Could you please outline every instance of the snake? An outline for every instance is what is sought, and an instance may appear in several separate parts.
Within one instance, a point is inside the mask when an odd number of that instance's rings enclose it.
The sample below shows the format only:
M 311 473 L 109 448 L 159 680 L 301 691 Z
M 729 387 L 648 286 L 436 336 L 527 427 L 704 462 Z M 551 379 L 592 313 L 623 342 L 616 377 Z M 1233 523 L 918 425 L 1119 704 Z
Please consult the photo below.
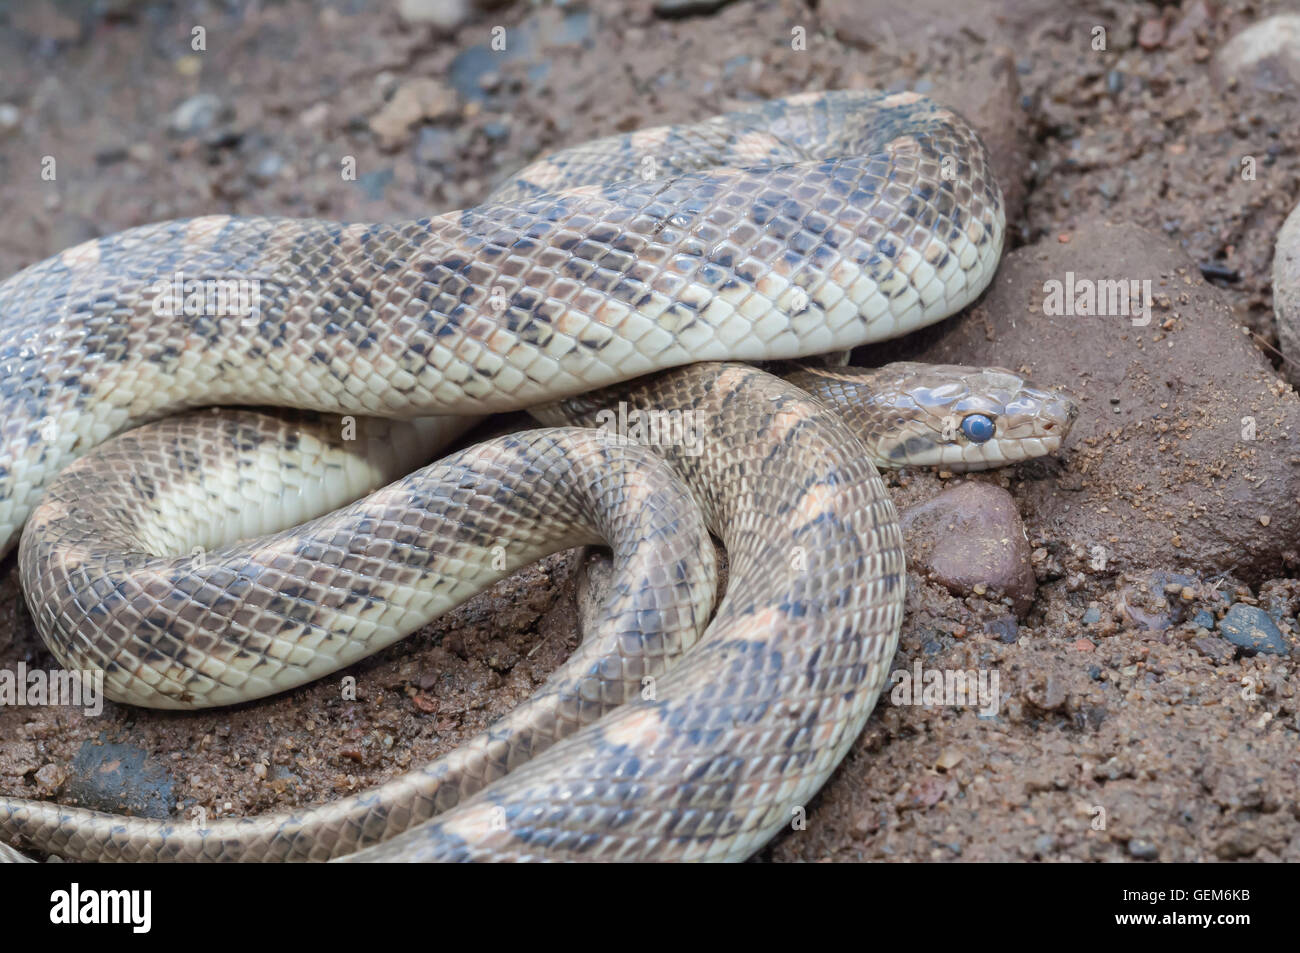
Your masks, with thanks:
M 71 248 L 0 282 L 0 553 L 16 548 L 24 596 L 48 649 L 68 669 L 102 672 L 108 698 L 155 708 L 200 708 L 264 697 L 324 676 L 399 640 L 532 560 L 579 545 L 604 544 L 613 552 L 610 590 L 575 651 L 534 696 L 453 752 L 361 794 L 281 814 L 207 821 L 131 818 L 20 797 L 0 797 L 0 834 L 25 847 L 80 860 L 744 860 L 790 823 L 840 763 L 874 707 L 898 641 L 907 578 L 901 530 L 878 467 L 927 465 L 968 471 L 1055 453 L 1078 412 L 1072 399 L 1009 370 L 909 363 L 862 369 L 806 360 L 904 334 L 961 311 L 990 283 L 1006 231 L 1002 197 L 980 136 L 955 112 L 920 94 L 833 90 L 760 103 L 698 122 L 639 130 L 567 148 L 522 169 L 476 207 L 410 222 L 370 224 L 220 215 L 141 226 Z M 485 415 L 524 409 L 541 424 L 428 460 Z M 720 599 L 712 536 L 722 541 L 730 568 Z

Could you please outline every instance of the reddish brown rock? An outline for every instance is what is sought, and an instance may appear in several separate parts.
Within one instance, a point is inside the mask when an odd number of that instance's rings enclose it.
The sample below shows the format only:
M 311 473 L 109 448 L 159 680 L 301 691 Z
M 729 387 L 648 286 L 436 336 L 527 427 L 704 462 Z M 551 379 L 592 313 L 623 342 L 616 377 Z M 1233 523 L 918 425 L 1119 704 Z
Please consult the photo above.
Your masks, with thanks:
M 989 483 L 969 482 L 954 486 L 930 500 L 907 510 L 900 516 L 905 535 L 908 565 L 960 596 L 975 594 L 990 598 L 1007 597 L 1017 613 L 1024 613 L 1032 603 L 1036 588 L 1025 531 L 1013 497 L 1005 490 Z
M 1158 48 L 1165 41 L 1166 28 L 1165 21 L 1161 18 L 1153 18 L 1144 22 L 1139 30 L 1138 39 L 1139 44 L 1143 49 L 1150 50 Z

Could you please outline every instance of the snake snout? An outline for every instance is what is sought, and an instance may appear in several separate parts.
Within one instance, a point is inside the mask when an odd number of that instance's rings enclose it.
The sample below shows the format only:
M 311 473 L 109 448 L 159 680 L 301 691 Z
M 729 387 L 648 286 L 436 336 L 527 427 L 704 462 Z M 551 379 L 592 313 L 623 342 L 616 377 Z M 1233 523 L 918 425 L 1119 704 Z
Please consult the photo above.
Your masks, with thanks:
M 1067 435 L 1078 417 L 1080 408 L 1077 402 L 1064 393 L 1052 392 L 1051 397 L 1045 402 L 1043 414 L 1044 418 L 1043 429 L 1052 432 L 1057 432 L 1062 439 Z
M 1008 443 L 1004 450 L 1007 460 L 1028 459 L 1053 453 L 1059 449 L 1079 415 L 1079 405 L 1072 396 L 1062 391 L 1040 389 L 1027 380 L 1022 382 L 1013 397 L 1005 403 L 1002 433 Z

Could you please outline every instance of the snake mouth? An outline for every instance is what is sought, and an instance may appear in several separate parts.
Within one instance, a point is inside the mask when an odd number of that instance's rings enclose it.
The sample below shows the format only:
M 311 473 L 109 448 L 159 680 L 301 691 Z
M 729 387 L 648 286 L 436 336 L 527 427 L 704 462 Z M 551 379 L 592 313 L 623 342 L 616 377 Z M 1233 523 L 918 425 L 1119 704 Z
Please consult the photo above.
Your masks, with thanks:
M 1038 434 L 994 440 L 979 445 L 964 443 L 937 444 L 924 452 L 915 454 L 906 461 L 907 465 L 941 469 L 953 472 L 970 472 L 1010 466 L 1054 454 L 1059 450 L 1070 428 L 1067 424 L 1048 427 L 1045 423 Z
M 1051 434 L 1047 435 L 1002 441 L 991 447 L 986 446 L 986 453 L 980 458 L 963 460 L 961 464 L 956 464 L 967 470 L 975 470 L 995 468 L 1021 463 L 1052 454 L 1059 448 L 1062 439 L 1060 435 Z
M 1060 447 L 1063 441 L 1063 435 L 1054 434 L 1038 439 L 1043 448 L 1043 455 L 1047 455 L 1054 454 Z

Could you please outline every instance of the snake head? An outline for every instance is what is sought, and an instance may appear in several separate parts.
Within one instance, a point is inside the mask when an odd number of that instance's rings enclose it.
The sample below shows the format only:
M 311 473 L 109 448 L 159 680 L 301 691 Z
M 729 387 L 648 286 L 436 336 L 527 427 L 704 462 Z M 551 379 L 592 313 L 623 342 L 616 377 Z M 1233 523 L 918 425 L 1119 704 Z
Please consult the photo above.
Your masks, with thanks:
M 1078 404 L 1066 394 L 1040 389 L 1019 374 L 1006 369 L 899 362 L 872 371 L 868 398 L 881 435 L 871 448 L 878 465 L 897 467 L 907 465 L 938 466 L 955 471 L 986 469 L 1047 455 L 1058 450 L 1078 414 Z

